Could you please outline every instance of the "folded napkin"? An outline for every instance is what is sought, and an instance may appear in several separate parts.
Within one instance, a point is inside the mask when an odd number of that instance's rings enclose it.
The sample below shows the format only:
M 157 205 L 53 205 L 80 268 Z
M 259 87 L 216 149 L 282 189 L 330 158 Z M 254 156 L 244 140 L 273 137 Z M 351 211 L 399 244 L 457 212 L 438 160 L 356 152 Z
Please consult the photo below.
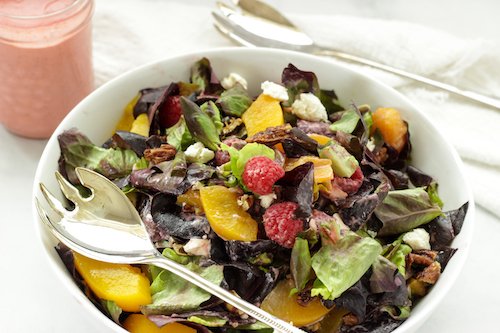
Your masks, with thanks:
M 322 15 L 296 15 L 290 17 L 319 44 L 366 57 L 426 76 L 490 95 L 500 94 L 500 45 L 487 41 L 467 40 L 436 30 L 410 23 L 344 16 Z M 212 27 L 211 11 L 214 2 L 143 0 L 98 0 L 94 21 L 94 55 L 97 85 L 139 65 L 166 57 L 196 50 L 234 45 Z M 465 163 L 467 172 L 478 204 L 500 217 L 500 154 L 498 154 L 500 142 L 500 112 L 390 74 L 367 67 L 351 65 L 378 78 L 403 93 L 426 114 L 454 145 Z

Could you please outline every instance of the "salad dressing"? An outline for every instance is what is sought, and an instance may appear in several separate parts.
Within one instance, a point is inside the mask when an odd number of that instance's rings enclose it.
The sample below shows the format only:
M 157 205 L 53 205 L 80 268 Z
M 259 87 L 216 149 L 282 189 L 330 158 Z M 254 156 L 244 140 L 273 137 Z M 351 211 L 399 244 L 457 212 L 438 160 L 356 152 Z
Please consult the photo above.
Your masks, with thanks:
M 22 136 L 33 138 L 48 138 L 65 115 L 83 98 L 93 90 L 91 30 L 90 20 L 93 10 L 93 0 L 2 0 L 0 4 L 0 121 L 9 131 Z

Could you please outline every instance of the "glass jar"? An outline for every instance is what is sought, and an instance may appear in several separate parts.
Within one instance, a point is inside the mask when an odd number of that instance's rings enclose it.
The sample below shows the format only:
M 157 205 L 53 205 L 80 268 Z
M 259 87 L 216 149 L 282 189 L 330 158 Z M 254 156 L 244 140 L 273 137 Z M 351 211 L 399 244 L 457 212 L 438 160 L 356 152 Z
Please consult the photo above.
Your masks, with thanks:
M 94 7 L 94 0 L 0 0 L 0 122 L 12 133 L 31 138 L 48 138 L 63 118 L 76 104 L 93 90 L 94 84 L 92 57 L 91 19 Z

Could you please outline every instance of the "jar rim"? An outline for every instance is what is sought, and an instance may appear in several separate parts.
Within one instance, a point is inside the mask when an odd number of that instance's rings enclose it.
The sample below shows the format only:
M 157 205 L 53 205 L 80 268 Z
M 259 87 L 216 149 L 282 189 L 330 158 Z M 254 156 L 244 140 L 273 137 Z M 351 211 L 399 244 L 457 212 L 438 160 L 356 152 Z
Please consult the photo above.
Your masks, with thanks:
M 13 20 L 31 21 L 56 17 L 60 15 L 68 13 L 77 8 L 83 4 L 93 0 L 76 0 L 68 6 L 64 8 L 46 14 L 38 15 L 13 15 L 0 12 L 0 18 L 12 19 Z

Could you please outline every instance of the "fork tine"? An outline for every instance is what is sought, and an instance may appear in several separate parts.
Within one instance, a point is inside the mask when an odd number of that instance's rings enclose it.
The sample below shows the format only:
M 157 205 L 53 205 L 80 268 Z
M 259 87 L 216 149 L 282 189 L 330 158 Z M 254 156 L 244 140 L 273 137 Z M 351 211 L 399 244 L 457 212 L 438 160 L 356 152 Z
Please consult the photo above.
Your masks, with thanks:
M 49 219 L 48 215 L 44 209 L 41 206 L 39 199 L 35 197 L 35 206 L 39 216 L 42 222 L 48 227 L 52 230 L 54 227 L 54 223 Z
M 60 217 L 64 217 L 67 212 L 68 214 L 68 211 L 63 205 L 47 188 L 43 183 L 38 184 L 42 193 L 48 203 L 52 209 L 56 212 L 57 212 Z
M 109 179 L 97 172 L 86 168 L 80 167 L 76 167 L 75 172 L 78 178 L 82 184 L 83 185 L 91 189 L 93 189 L 93 185 L 97 183 L 101 184 L 104 183 L 108 184 L 110 183 L 114 185 Z
M 64 232 L 61 231 L 61 227 L 59 223 L 53 222 L 46 212 L 42 207 L 38 198 L 35 198 L 35 206 L 37 210 L 38 215 L 43 223 L 47 226 L 49 230 L 59 241 L 67 246 L 72 250 L 80 253 L 88 257 L 97 259 L 92 250 L 88 249 L 77 242 L 73 239 L 66 236 Z
M 72 185 L 69 181 L 62 176 L 62 174 L 57 171 L 56 171 L 55 175 L 60 188 L 66 198 L 67 198 L 76 204 L 82 201 L 83 199 L 80 194 L 77 188 Z
M 238 36 L 232 31 L 234 27 L 232 25 L 224 16 L 216 12 L 212 12 L 212 15 L 215 20 L 213 24 L 221 34 L 233 41 L 241 45 L 248 47 L 255 47 L 255 45 L 245 40 Z

